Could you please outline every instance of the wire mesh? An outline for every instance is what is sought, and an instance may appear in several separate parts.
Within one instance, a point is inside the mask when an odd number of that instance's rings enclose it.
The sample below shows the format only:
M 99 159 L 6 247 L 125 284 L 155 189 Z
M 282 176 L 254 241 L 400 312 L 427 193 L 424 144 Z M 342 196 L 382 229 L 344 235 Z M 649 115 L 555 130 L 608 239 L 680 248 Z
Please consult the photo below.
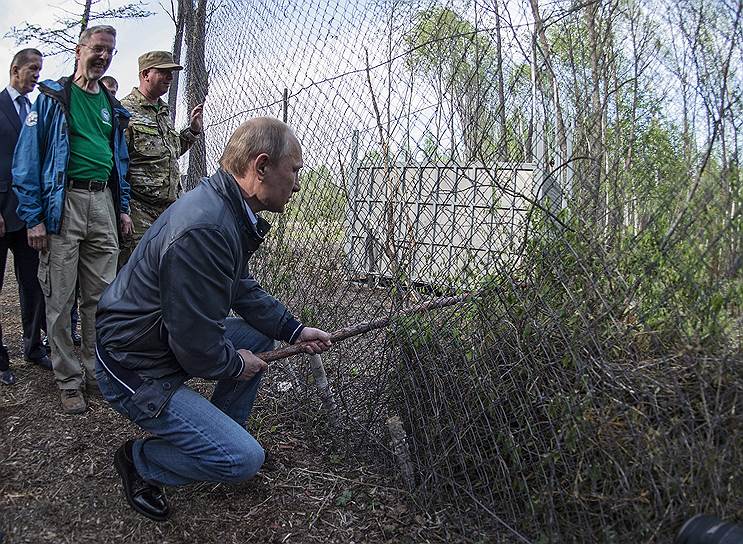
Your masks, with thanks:
M 464 534 L 500 532 L 520 541 L 651 541 L 677 527 L 683 518 L 702 510 L 742 520 L 743 402 L 740 131 L 741 125 L 741 3 L 718 3 L 699 10 L 700 2 L 496 2 L 400 0 L 299 0 L 274 1 L 222 0 L 206 7 L 205 68 L 186 73 L 206 99 L 205 169 L 213 170 L 230 133 L 249 116 L 284 116 L 304 146 L 303 188 L 283 215 L 269 218 L 275 226 L 252 268 L 265 287 L 295 310 L 304 322 L 329 330 L 389 315 L 392 325 L 345 342 L 323 357 L 339 410 L 333 435 L 350 453 L 396 467 L 386 423 L 394 416 L 402 422 L 413 466 L 413 493 L 423 506 L 441 513 Z M 275 366 L 299 417 L 311 418 L 319 407 L 306 361 L 293 359 Z M 462 305 L 398 318 L 399 310 L 435 296 L 472 293 Z

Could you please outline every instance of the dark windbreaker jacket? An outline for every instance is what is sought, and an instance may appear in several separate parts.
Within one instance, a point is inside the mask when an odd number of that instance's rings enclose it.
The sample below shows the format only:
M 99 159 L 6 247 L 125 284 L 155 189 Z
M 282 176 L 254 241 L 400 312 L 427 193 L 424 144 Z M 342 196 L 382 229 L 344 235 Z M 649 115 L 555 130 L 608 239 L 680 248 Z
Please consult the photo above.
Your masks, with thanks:
M 158 413 L 178 386 L 192 376 L 217 380 L 237 376 L 243 367 L 234 347 L 224 335 L 224 322 L 231 309 L 269 338 L 292 342 L 303 328 L 283 304 L 267 293 L 249 273 L 248 260 L 260 245 L 270 225 L 260 217 L 255 227 L 249 220 L 243 199 L 234 178 L 222 169 L 170 206 L 147 231 L 130 258 L 100 299 L 96 319 L 98 348 L 125 370 L 132 371 L 143 381 L 130 384 L 134 400 L 140 408 L 152 415 Z

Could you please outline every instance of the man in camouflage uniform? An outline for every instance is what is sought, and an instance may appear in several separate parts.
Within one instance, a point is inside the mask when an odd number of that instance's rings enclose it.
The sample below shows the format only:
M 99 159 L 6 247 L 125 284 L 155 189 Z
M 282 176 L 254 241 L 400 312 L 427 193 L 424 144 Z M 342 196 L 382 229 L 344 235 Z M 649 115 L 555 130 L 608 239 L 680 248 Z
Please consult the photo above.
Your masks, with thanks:
M 172 54 L 166 51 L 152 51 L 139 56 L 139 87 L 135 87 L 120 103 L 132 113 L 126 136 L 130 159 L 128 179 L 131 188 L 130 213 L 134 229 L 132 237 L 122 242 L 119 260 L 119 269 L 124 265 L 145 232 L 151 225 L 180 194 L 180 174 L 177 159 L 191 147 L 203 129 L 203 104 L 196 106 L 190 114 L 190 125 L 179 133 L 174 130 L 168 105 L 160 97 L 167 93 L 175 71 L 184 69 L 173 61 Z

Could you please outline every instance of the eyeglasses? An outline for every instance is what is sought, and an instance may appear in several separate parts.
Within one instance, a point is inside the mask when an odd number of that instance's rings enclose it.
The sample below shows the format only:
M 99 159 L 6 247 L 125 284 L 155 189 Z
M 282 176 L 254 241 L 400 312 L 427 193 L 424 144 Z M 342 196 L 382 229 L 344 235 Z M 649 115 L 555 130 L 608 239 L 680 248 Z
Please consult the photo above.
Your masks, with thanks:
M 111 58 L 117 54 L 118 50 L 114 48 L 110 48 L 103 46 L 98 45 L 94 46 L 90 46 L 86 44 L 79 44 L 93 51 L 97 55 L 102 55 L 106 52 Z

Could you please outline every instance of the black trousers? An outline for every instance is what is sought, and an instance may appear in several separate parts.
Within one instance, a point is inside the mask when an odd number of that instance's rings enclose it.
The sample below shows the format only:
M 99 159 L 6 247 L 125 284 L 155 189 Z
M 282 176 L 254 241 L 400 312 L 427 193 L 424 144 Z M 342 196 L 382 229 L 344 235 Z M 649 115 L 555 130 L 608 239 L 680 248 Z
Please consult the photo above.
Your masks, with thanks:
M 2 290 L 8 250 L 13 253 L 14 271 L 18 286 L 23 332 L 24 357 L 28 359 L 36 359 L 46 354 L 46 348 L 42 345 L 41 336 L 41 329 L 46 330 L 45 307 L 44 298 L 37 276 L 39 260 L 38 252 L 28 245 L 26 228 L 18 231 L 11 232 L 0 238 L 0 293 Z M 2 341 L 2 326 L 0 323 L 0 371 L 7 370 L 9 361 L 7 352 Z

